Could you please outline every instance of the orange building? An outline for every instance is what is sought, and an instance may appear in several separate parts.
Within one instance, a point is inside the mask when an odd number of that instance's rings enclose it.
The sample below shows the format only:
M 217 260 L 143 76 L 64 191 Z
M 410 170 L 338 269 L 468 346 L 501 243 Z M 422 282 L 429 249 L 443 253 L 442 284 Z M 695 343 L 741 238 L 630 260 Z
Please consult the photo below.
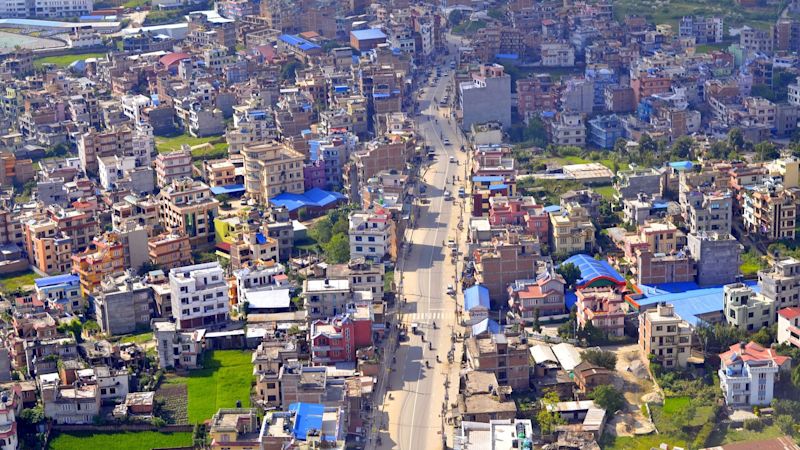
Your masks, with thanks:
M 646 72 L 640 72 L 638 77 L 631 79 L 630 84 L 634 91 L 635 100 L 637 104 L 643 99 L 655 94 L 660 94 L 669 92 L 671 87 L 671 80 L 667 77 L 654 74 L 650 74 Z
M 33 219 L 23 225 L 26 250 L 30 264 L 49 275 L 55 275 L 69 272 L 72 266 L 72 239 L 62 231 L 58 229 L 58 224 L 52 219 Z
M 109 232 L 99 238 L 95 238 L 87 249 L 83 252 L 72 256 L 73 270 L 79 277 L 83 296 L 88 296 L 97 290 L 105 277 L 122 274 L 125 269 L 123 244 L 116 233 Z
M 172 234 L 163 234 L 148 240 L 148 252 L 151 263 L 156 265 L 165 271 L 173 268 L 180 267 L 192 264 L 191 245 L 188 237 L 184 235 Z

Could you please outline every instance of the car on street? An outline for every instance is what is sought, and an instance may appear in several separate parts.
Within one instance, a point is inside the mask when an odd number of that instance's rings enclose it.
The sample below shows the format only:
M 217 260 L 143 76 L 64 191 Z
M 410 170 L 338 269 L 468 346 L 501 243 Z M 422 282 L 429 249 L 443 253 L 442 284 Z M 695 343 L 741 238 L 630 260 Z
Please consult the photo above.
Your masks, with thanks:
M 452 163 L 456 163 L 457 161 L 455 157 L 454 156 L 450 156 L 449 158 L 449 162 Z
M 449 139 L 445 138 L 444 140 L 443 138 L 443 143 L 446 147 L 447 146 L 451 145 L 451 143 Z
M 452 198 L 451 195 L 450 191 L 446 191 L 448 190 L 444 191 L 444 199 L 446 200 L 450 200 Z
M 458 191 L 458 194 L 459 198 L 463 198 L 467 196 L 466 195 L 465 188 L 464 187 L 460 187 Z
M 457 293 L 456 292 L 452 284 L 448 284 L 447 289 L 447 291 L 446 291 L 448 295 L 453 296 Z

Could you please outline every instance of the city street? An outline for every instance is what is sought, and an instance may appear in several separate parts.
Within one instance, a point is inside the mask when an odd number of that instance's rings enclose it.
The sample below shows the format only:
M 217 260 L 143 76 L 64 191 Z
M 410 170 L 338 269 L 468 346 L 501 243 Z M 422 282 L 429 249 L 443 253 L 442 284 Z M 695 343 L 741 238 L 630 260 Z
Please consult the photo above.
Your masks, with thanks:
M 464 184 L 467 153 L 459 151 L 463 140 L 454 120 L 448 121 L 450 108 L 436 108 L 434 98 L 440 101 L 452 82 L 452 71 L 443 71 L 436 85 L 427 88 L 420 101 L 421 115 L 418 119 L 418 127 L 424 142 L 436 151 L 436 160 L 422 171 L 421 180 L 426 186 L 428 202 L 418 205 L 419 217 L 414 228 L 407 230 L 406 237 L 411 247 L 402 263 L 402 296 L 406 302 L 399 310 L 399 321 L 409 329 L 408 340 L 400 344 L 386 387 L 387 392 L 382 407 L 381 448 L 417 449 L 442 448 L 443 432 L 450 433 L 444 426 L 443 411 L 446 387 L 457 385 L 458 359 L 451 365 L 448 361 L 448 353 L 453 346 L 451 337 L 460 330 L 457 326 L 457 299 L 446 292 L 449 284 L 457 289 L 456 269 L 450 257 L 450 249 L 443 244 L 450 238 L 460 243 L 463 239 L 457 229 L 464 200 L 457 197 L 458 188 Z M 421 334 L 411 334 L 411 324 L 418 324 Z M 450 191 L 453 198 L 445 200 L 444 191 Z M 459 177 L 460 181 L 453 185 L 453 176 Z M 447 403 L 454 403 L 456 399 L 451 396 Z M 451 145 L 444 145 L 445 140 L 449 140 Z M 450 163 L 450 156 L 457 159 Z

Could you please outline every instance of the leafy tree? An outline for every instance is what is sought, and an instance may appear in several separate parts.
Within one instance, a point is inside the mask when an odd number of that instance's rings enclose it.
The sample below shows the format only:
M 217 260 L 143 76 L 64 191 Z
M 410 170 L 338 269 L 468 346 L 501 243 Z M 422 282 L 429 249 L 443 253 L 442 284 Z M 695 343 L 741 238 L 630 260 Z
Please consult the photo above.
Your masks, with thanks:
M 741 129 L 737 127 L 731 129 L 728 133 L 728 145 L 730 149 L 735 151 L 740 152 L 744 149 L 745 144 L 744 135 Z
M 797 365 L 792 371 L 791 376 L 791 380 L 792 384 L 796 387 L 800 387 L 800 365 Z
M 615 353 L 608 351 L 591 349 L 583 352 L 582 356 L 583 360 L 604 368 L 611 370 L 615 370 L 617 361 L 617 357 Z
M 460 9 L 455 9 L 450 12 L 450 13 L 448 17 L 448 20 L 452 26 L 454 26 L 458 25 L 464 20 L 463 13 Z
M 776 341 L 777 337 L 777 324 L 773 324 L 772 326 L 768 327 L 764 327 L 760 328 L 757 332 L 750 337 L 751 340 L 765 347 L 769 347 L 772 343 Z
M 707 156 L 711 159 L 723 159 L 727 157 L 730 152 L 730 150 L 727 142 L 723 141 L 715 141 L 710 147 L 707 152 Z
M 76 318 L 69 322 L 58 324 L 57 331 L 61 333 L 71 333 L 75 339 L 77 343 L 82 343 L 82 335 L 81 335 L 83 327 L 80 321 Z
M 326 216 L 317 221 L 309 231 L 310 236 L 315 240 L 321 244 L 325 244 L 329 242 L 333 236 L 332 229 L 333 225 L 329 217 Z
M 45 417 L 44 418 L 43 408 L 38 405 L 31 408 L 26 408 L 22 410 L 19 417 L 25 425 L 31 426 L 36 425 L 44 421 Z
M 281 74 L 281 79 L 285 81 L 294 81 L 296 77 L 296 71 L 304 68 L 302 63 L 296 60 L 293 60 L 288 63 L 282 67 Z
M 101 332 L 101 329 L 98 323 L 94 320 L 87 320 L 83 325 L 83 330 L 87 332 L 87 334 L 92 335 L 96 334 Z
M 580 279 L 581 275 L 581 271 L 575 264 L 571 263 L 564 263 L 558 266 L 556 271 L 563 277 L 566 283 L 568 288 L 573 289 L 576 282 Z
M 612 386 L 610 385 L 601 385 L 595 387 L 589 395 L 590 398 L 599 406 L 605 409 L 610 414 L 620 410 L 625 406 L 624 398 L 621 392 Z
M 536 419 L 539 425 L 542 434 L 547 435 L 552 434 L 557 426 L 565 423 L 564 420 L 557 411 L 552 411 L 548 410 L 548 406 L 554 407 L 560 400 L 557 392 L 548 388 L 544 393 L 541 402 L 542 407 L 536 416 Z
M 672 157 L 676 159 L 692 159 L 692 153 L 693 139 L 688 136 L 682 136 L 675 140 L 671 148 Z
M 344 233 L 340 233 L 333 236 L 330 241 L 322 246 L 329 263 L 344 263 L 350 260 L 350 249 L 348 237 Z
M 638 150 L 640 155 L 652 154 L 658 152 L 658 146 L 656 142 L 652 138 L 649 134 L 645 133 L 641 137 L 639 141 L 639 146 Z
M 795 435 L 796 431 L 794 419 L 790 416 L 786 415 L 780 415 L 775 418 L 774 422 L 777 427 L 785 434 L 791 436 Z
M 538 333 L 541 332 L 540 317 L 540 311 L 537 307 L 534 311 L 533 330 Z
M 754 149 L 756 153 L 757 158 L 761 161 L 768 161 L 776 159 L 780 157 L 780 152 L 776 145 L 772 142 L 764 141 L 766 142 L 761 142 L 755 145 Z

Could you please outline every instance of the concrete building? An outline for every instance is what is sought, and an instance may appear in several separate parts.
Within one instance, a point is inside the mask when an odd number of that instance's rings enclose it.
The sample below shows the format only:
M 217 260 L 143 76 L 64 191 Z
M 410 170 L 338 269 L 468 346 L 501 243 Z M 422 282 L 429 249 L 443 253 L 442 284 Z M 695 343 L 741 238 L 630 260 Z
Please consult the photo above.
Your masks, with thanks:
M 563 314 L 565 310 L 565 280 L 550 266 L 533 279 L 529 280 L 517 280 L 508 287 L 509 297 L 508 303 L 518 320 L 528 323 L 534 322 L 537 316 L 542 317 Z
M 168 368 L 179 369 L 193 369 L 198 368 L 201 361 L 204 347 L 204 330 L 184 331 L 179 330 L 176 323 L 163 320 L 154 320 L 151 325 L 153 330 L 159 362 L 159 368 L 164 369 Z
M 69 274 L 55 276 L 38 278 L 34 281 L 36 297 L 41 301 L 47 304 L 50 309 L 62 309 L 67 312 L 80 311 L 85 307 L 85 301 L 81 293 L 80 278 L 76 275 Z
M 511 75 L 505 74 L 502 65 L 495 64 L 493 65 L 482 65 L 479 72 L 472 74 L 472 81 L 459 83 L 459 107 L 462 119 L 461 125 L 463 130 L 469 130 L 473 124 L 478 124 L 490 122 L 499 122 L 505 129 L 511 125 Z
M 229 308 L 228 287 L 223 270 L 217 262 L 213 262 L 171 269 L 169 276 L 172 310 L 178 330 L 183 330 L 197 328 L 211 328 L 225 324 L 228 319 Z
M 733 344 L 727 351 L 719 355 L 721 366 L 718 372 L 722 392 L 727 404 L 732 407 L 745 407 L 769 405 L 773 398 L 775 381 L 780 377 L 780 372 L 787 371 L 791 366 L 791 358 L 779 355 L 772 349 L 766 349 L 754 342 Z
M 486 337 L 471 337 L 466 340 L 465 345 L 468 367 L 474 370 L 493 373 L 500 385 L 509 386 L 516 392 L 524 392 L 530 389 L 529 384 L 529 375 L 530 369 L 528 345 L 517 336 L 500 333 L 501 334 L 491 334 Z
M 551 140 L 555 145 L 583 147 L 586 145 L 586 126 L 584 122 L 582 114 L 578 113 L 559 113 L 550 124 L 550 128 Z
M 675 313 L 673 305 L 665 304 L 659 304 L 655 310 L 647 310 L 639 315 L 639 336 L 638 340 L 640 349 L 645 358 L 649 355 L 654 355 L 661 366 L 666 369 L 677 367 L 685 368 L 691 355 L 691 351 L 693 330 L 690 325 Z
M 149 239 L 147 243 L 148 256 L 151 263 L 165 270 L 192 264 L 192 248 L 188 237 L 181 234 L 163 234 Z
M 285 192 L 300 194 L 304 193 L 303 168 L 304 155 L 287 146 L 276 142 L 244 146 L 242 153 L 244 157 L 245 179 L 245 188 L 248 196 L 261 202 L 265 202 L 270 198 Z
M 741 257 L 742 247 L 736 238 L 729 234 L 709 233 L 689 233 L 687 237 L 687 249 L 696 262 L 697 276 L 697 283 L 702 286 L 710 286 L 730 283 L 736 280 L 739 275 L 739 268 Z M 719 261 L 725 261 L 727 264 L 719 264 Z
M 77 141 L 77 148 L 82 170 L 87 173 L 96 174 L 98 169 L 98 165 L 97 158 L 109 156 L 130 154 L 133 150 L 133 134 L 131 129 L 127 127 L 122 127 L 118 128 L 114 128 L 100 132 L 95 130 L 89 131 L 78 136 Z
M 788 345 L 800 348 L 800 307 L 794 307 L 782 308 L 778 312 L 777 339 L 777 343 L 780 345 Z
M 350 258 L 362 258 L 372 261 L 381 261 L 385 258 L 396 259 L 397 253 L 397 240 L 394 222 L 389 213 L 380 208 L 372 211 L 359 211 L 351 212 L 349 216 L 349 227 L 348 234 L 350 242 Z
M 494 450 L 512 450 L 522 446 L 519 441 L 533 440 L 533 428 L 530 419 L 509 419 L 505 420 L 491 420 L 487 423 L 466 421 L 462 422 L 461 426 L 456 435 L 456 448 L 463 450 L 481 450 L 490 448 Z
M 788 258 L 775 262 L 770 270 L 760 270 L 758 273 L 758 283 L 761 289 L 761 294 L 775 302 L 775 307 L 779 310 L 783 308 L 800 306 L 800 261 L 794 258 Z
M 165 187 L 169 185 L 174 181 L 192 177 L 192 162 L 191 151 L 187 149 L 166 153 L 159 153 L 155 161 L 155 166 L 157 185 L 160 187 Z
M 560 253 L 569 254 L 577 252 L 591 252 L 595 246 L 595 228 L 585 208 L 580 206 L 575 203 L 570 203 L 563 208 L 562 212 L 550 215 L 550 227 L 552 235 L 551 240 L 551 248 L 553 252 Z
M 345 279 L 306 279 L 303 284 L 303 296 L 306 310 L 308 311 L 308 318 L 312 320 L 317 319 L 323 319 L 337 315 L 345 312 L 350 304 L 366 301 L 371 301 L 372 297 L 372 293 L 367 291 L 354 291 L 351 287 L 349 280 Z
M 312 362 L 316 365 L 325 365 L 356 361 L 357 350 L 371 346 L 373 342 L 372 335 L 373 318 L 370 307 L 366 306 L 352 308 L 347 313 L 335 316 L 325 320 L 316 320 L 310 324 L 310 349 Z
M 563 42 L 552 42 L 550 43 L 542 43 L 540 47 L 541 61 L 541 65 L 544 67 L 571 67 L 575 65 L 575 50 L 569 43 Z
M 770 241 L 783 239 L 790 240 L 795 238 L 795 232 L 797 212 L 797 204 L 796 197 L 786 190 L 772 185 L 762 185 L 744 192 L 742 215 L 743 224 L 746 231 L 765 238 Z
M 100 413 L 101 402 L 100 391 L 97 384 L 88 384 L 78 383 L 62 385 L 58 374 L 38 375 L 38 382 L 42 399 L 44 416 L 57 424 L 91 424 Z
M 680 201 L 688 227 L 691 233 L 709 232 L 724 233 L 730 233 L 733 219 L 733 199 L 729 192 L 704 192 L 697 190 L 693 190 L 688 192 L 681 192 Z
M 187 178 L 174 181 L 159 192 L 161 225 L 170 233 L 177 233 L 188 237 L 193 248 L 207 248 L 213 245 L 215 241 L 214 219 L 217 215 L 219 203 L 212 195 L 209 186 L 204 183 Z
M 16 417 L 22 410 L 22 405 L 21 400 L 15 389 L 8 389 L 0 392 L 0 450 L 16 450 L 18 447 L 18 434 L 16 421 Z
M 91 245 L 84 252 L 73 255 L 73 270 L 80 278 L 82 294 L 87 297 L 95 293 L 99 288 L 104 278 L 108 276 L 114 276 L 122 274 L 125 270 L 125 265 L 123 245 L 118 236 L 111 231 L 94 239 Z
M 154 314 L 154 301 L 152 289 L 141 281 L 129 274 L 120 277 L 104 279 L 99 289 L 93 299 L 95 313 L 102 332 L 108 335 L 116 335 L 133 333 L 142 330 L 147 330 L 150 325 L 151 318 Z
M 508 299 L 508 286 L 517 280 L 524 279 L 531 279 L 536 277 L 537 261 L 541 258 L 540 243 L 534 238 L 511 231 L 507 231 L 488 242 L 482 243 L 474 252 L 476 275 L 476 281 L 489 289 L 490 297 L 495 304 L 505 303 Z
M 240 408 L 221 408 L 214 415 L 211 420 L 209 430 L 209 434 L 212 449 L 222 449 L 235 448 L 243 450 L 254 450 L 260 448 L 259 439 L 259 431 L 260 427 L 257 409 L 253 408 L 248 409 Z
M 734 283 L 723 286 L 723 298 L 724 316 L 727 323 L 737 328 L 749 331 L 755 331 L 763 327 L 768 327 L 775 323 L 776 317 L 776 309 L 774 300 L 768 298 L 759 293 L 755 293 L 753 289 L 741 283 Z
M 59 230 L 56 221 L 49 219 L 31 220 L 23 224 L 23 228 L 25 239 L 26 252 L 30 263 L 43 272 L 49 274 L 60 274 L 70 272 L 72 265 L 73 239 L 63 231 Z
M 661 196 L 662 190 L 662 183 L 665 177 L 661 172 L 651 168 L 652 169 L 636 169 L 617 172 L 617 180 L 615 187 L 617 194 L 617 198 L 623 200 L 631 200 L 639 198 L 639 194 L 645 194 L 652 198 L 657 198 Z
M 696 44 L 718 43 L 722 42 L 724 26 L 723 18 L 719 17 L 687 16 L 683 16 L 679 23 L 679 31 L 678 36 L 682 38 L 694 38 Z
M 622 121 L 614 114 L 607 116 L 598 116 L 588 121 L 588 141 L 601 148 L 608 149 L 612 149 L 616 143 L 618 139 L 622 138 L 624 133 L 624 129 Z
M 577 310 L 577 323 L 580 328 L 584 328 L 590 323 L 596 328 L 609 336 L 621 337 L 624 333 L 624 320 L 625 314 L 622 309 L 622 305 L 624 301 L 620 292 L 614 287 L 583 288 L 576 292 L 577 300 L 576 304 Z

